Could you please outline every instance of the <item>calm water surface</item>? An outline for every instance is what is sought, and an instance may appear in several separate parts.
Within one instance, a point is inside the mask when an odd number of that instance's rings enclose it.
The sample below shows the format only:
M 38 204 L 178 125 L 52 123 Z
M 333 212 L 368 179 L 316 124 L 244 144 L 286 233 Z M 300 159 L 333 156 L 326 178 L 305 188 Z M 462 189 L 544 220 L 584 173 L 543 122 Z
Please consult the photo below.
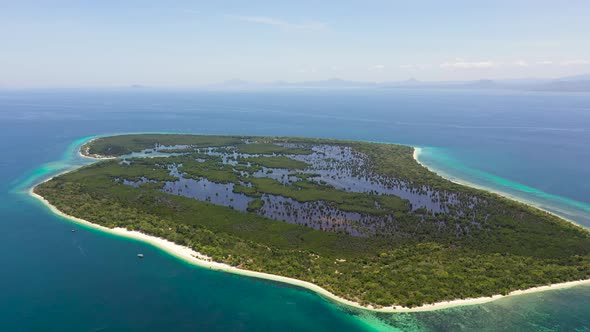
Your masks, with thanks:
M 281 135 L 323 137 L 401 143 L 424 147 L 422 159 L 429 166 L 450 177 L 509 194 L 561 214 L 589 228 L 590 220 L 590 94 L 554 94 L 487 91 L 317 90 L 262 92 L 175 92 L 174 91 L 32 91 L 0 92 L 0 248 L 0 328 L 4 331 L 263 331 L 369 331 L 374 330 L 431 331 L 590 331 L 590 287 L 586 286 L 509 298 L 486 304 L 424 313 L 402 314 L 374 314 L 341 308 L 309 292 L 269 282 L 225 274 L 193 267 L 145 244 L 104 234 L 73 224 L 54 215 L 25 193 L 31 185 L 49 176 L 84 163 L 76 154 L 76 148 L 85 138 L 99 134 L 134 132 L 182 132 L 212 134 Z M 147 258 L 140 261 L 134 255 L 143 252 Z

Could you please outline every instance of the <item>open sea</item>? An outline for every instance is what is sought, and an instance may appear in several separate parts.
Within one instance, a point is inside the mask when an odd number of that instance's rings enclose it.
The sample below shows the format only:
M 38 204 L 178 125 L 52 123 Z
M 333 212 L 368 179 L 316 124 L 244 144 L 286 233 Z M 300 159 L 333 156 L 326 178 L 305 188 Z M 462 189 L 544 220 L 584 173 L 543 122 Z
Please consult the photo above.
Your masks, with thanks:
M 506 298 L 490 303 L 422 313 L 379 314 L 342 307 L 311 292 L 276 283 L 197 268 L 146 244 L 84 228 L 55 215 L 26 192 L 32 185 L 60 172 L 89 162 L 77 156 L 77 148 L 87 139 L 96 135 L 143 132 L 172 132 L 214 134 L 302 136 L 400 143 L 422 147 L 421 161 L 446 177 L 496 191 L 559 214 L 590 228 L 590 94 L 490 91 L 365 89 L 325 90 L 321 89 L 232 92 L 158 91 L 143 88 L 114 91 L 56 90 L 0 91 L 0 331 L 415 331 L 590 331 L 590 285 Z M 136 258 L 138 251 L 147 255 L 143 261 Z

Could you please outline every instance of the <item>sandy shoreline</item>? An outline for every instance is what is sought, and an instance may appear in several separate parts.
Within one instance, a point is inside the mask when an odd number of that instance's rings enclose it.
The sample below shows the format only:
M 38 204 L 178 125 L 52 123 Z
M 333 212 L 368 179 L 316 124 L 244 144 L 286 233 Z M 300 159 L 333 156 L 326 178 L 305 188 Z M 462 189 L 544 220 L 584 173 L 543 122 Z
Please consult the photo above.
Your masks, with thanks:
M 79 149 L 78 147 L 78 155 L 84 158 L 88 159 L 97 160 L 101 160 L 116 159 L 116 157 L 110 156 L 106 156 L 95 154 L 90 154 L 89 151 L 89 147 L 88 145 L 92 142 L 96 140 L 101 137 L 95 137 L 81 144 Z M 86 148 L 83 154 L 82 148 L 86 147 Z
M 329 300 L 359 309 L 381 312 L 410 312 L 431 311 L 460 306 L 485 303 L 506 297 L 543 291 L 561 289 L 590 283 L 590 279 L 574 281 L 530 288 L 525 290 L 517 290 L 505 295 L 497 295 L 486 297 L 453 300 L 434 303 L 412 308 L 397 306 L 375 308 L 371 306 L 364 306 L 356 302 L 339 297 L 315 284 L 297 279 L 259 272 L 240 269 L 223 263 L 215 262 L 209 257 L 184 246 L 179 245 L 165 239 L 152 236 L 136 231 L 132 231 L 122 228 L 116 228 L 112 229 L 92 223 L 86 220 L 65 214 L 52 205 L 43 197 L 35 193 L 34 189 L 38 184 L 29 189 L 29 194 L 40 201 L 54 213 L 74 222 L 108 233 L 145 242 L 189 263 L 198 266 L 209 269 L 280 282 L 308 289 Z M 81 156 L 92 159 L 112 159 L 99 156 L 91 156 L 85 155 L 79 150 Z M 418 161 L 419 148 L 414 148 L 414 159 L 425 167 L 427 167 Z M 44 181 L 50 181 L 53 177 Z

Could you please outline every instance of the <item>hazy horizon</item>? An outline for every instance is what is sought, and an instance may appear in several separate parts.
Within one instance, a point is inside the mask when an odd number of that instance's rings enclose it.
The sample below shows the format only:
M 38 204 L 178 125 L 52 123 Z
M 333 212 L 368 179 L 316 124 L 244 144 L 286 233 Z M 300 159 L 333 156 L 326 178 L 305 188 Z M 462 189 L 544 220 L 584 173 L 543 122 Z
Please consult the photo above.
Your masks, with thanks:
M 497 1 L 485 4 L 456 0 L 442 4 L 436 1 L 421 1 L 410 4 L 400 1 L 342 2 L 323 2 L 301 1 L 289 4 L 261 1 L 244 3 L 236 1 L 205 3 L 190 1 L 175 1 L 164 4 L 156 1 L 127 2 L 123 4 L 109 0 L 96 3 L 57 1 L 50 5 L 27 1 L 4 4 L 0 16 L 0 35 L 4 43 L 0 58 L 0 88 L 52 87 L 121 87 L 135 84 L 160 87 L 196 87 L 237 79 L 256 82 L 288 81 L 293 82 L 324 80 L 333 78 L 370 82 L 399 81 L 410 79 L 425 81 L 457 81 L 487 79 L 554 78 L 590 73 L 590 46 L 586 34 L 590 27 L 587 15 L 590 5 L 587 1 L 570 1 L 565 5 L 550 1 Z

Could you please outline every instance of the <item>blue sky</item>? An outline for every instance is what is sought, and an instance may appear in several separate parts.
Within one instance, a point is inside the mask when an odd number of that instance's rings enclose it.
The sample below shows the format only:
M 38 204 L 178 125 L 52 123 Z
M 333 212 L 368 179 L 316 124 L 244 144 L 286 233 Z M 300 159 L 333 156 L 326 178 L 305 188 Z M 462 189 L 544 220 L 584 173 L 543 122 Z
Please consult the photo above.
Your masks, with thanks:
M 423 80 L 456 80 L 490 78 L 553 77 L 590 73 L 590 1 L 501 0 L 489 1 L 346 1 L 148 1 L 10 1 L 0 0 L 0 87 L 73 86 L 123 86 L 133 84 L 157 86 L 197 86 L 236 78 L 255 81 L 298 81 L 337 78 L 367 81 L 391 81 L 412 78 Z

